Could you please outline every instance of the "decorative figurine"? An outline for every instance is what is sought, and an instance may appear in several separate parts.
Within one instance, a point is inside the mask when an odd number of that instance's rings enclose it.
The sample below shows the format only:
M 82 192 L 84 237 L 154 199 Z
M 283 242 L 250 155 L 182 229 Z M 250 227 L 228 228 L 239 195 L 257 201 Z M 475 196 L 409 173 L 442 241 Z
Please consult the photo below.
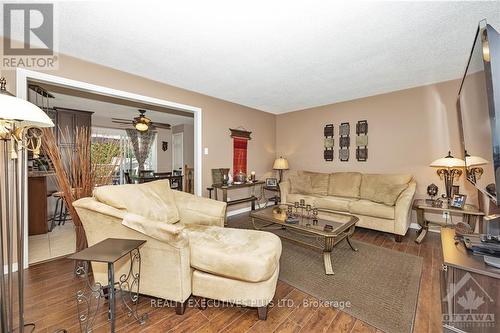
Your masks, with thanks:
M 438 189 L 437 185 L 436 185 L 432 183 L 427 188 L 427 193 L 431 198 L 431 200 L 434 200 L 434 198 L 438 193 Z

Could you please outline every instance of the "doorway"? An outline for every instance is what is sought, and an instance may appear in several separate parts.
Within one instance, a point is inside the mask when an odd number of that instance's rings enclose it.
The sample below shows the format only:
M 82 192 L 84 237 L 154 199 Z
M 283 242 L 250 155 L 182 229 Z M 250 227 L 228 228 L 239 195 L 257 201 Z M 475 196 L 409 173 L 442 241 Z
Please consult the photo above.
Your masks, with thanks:
M 16 70 L 16 85 L 17 97 L 28 100 L 28 82 L 36 82 L 79 91 L 85 93 L 98 95 L 104 98 L 113 98 L 128 101 L 132 103 L 140 103 L 158 107 L 185 112 L 192 114 L 194 131 L 194 142 L 193 146 L 194 152 L 194 159 L 193 163 L 194 167 L 194 191 L 196 195 L 201 195 L 202 183 L 201 135 L 201 109 L 196 107 L 172 102 L 164 100 L 105 87 L 42 73 L 19 68 Z M 24 228 L 25 232 L 25 239 L 28 240 L 28 205 L 26 205 L 25 212 Z M 27 240 L 24 244 L 25 253 L 29 253 L 28 243 Z M 29 257 L 25 256 L 24 267 L 28 267 Z M 28 190 L 26 187 L 25 192 L 25 201 L 28 202 Z

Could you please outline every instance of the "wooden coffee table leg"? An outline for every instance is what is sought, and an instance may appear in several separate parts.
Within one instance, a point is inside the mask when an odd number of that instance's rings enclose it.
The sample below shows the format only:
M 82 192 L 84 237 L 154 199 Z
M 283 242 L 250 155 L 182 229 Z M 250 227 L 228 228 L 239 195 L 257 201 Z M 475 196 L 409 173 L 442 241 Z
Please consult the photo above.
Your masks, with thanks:
M 332 275 L 334 274 L 332 265 L 331 256 L 331 252 L 335 244 L 334 239 L 333 237 L 325 237 L 325 246 L 323 254 L 324 260 L 325 271 L 326 275 Z

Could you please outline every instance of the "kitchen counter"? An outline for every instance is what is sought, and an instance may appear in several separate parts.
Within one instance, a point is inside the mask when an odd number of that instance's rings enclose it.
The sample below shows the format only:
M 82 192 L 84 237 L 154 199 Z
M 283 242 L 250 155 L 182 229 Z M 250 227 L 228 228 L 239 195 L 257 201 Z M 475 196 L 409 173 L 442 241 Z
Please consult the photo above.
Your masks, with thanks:
M 29 171 L 28 173 L 28 177 L 41 177 L 54 176 L 57 174 L 53 171 Z

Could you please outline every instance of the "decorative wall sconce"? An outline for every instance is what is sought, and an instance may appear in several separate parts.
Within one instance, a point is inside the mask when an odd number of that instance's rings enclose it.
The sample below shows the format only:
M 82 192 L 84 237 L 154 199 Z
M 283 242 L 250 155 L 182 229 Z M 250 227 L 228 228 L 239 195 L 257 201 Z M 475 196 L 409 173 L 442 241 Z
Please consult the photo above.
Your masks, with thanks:
M 166 141 L 162 141 L 162 149 L 163 151 L 167 151 L 168 149 L 168 142 Z

